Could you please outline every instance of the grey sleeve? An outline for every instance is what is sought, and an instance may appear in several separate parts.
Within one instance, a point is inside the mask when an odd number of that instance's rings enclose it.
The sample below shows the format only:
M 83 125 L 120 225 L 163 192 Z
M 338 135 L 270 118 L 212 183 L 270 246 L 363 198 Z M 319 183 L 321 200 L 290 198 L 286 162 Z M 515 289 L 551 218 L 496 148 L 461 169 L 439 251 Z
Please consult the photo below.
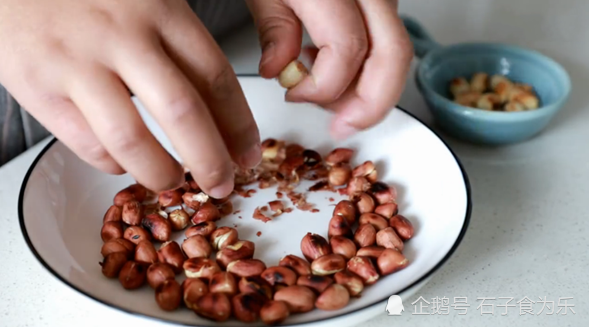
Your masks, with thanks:
M 21 107 L 15 99 L 0 84 L 0 167 L 51 134 Z M 187 0 L 194 11 L 217 41 L 251 21 L 251 17 L 244 0 Z

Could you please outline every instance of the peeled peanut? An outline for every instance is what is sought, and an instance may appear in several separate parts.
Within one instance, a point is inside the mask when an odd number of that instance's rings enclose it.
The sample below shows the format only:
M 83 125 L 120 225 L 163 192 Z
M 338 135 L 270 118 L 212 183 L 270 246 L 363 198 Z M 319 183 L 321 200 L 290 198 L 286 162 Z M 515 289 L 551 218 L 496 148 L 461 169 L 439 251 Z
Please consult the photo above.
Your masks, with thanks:
M 109 278 L 114 278 L 118 276 L 120 271 L 125 264 L 129 260 L 125 252 L 113 252 L 104 257 L 103 261 L 99 263 L 101 264 L 102 270 L 103 275 Z
M 296 285 L 304 286 L 309 288 L 315 291 L 319 294 L 321 293 L 334 282 L 331 278 L 326 276 L 312 275 L 304 275 L 298 277 Z
M 333 166 L 329 169 L 328 177 L 328 181 L 330 185 L 335 186 L 342 186 L 348 183 L 351 178 L 352 170 L 348 164 L 344 163 L 340 163 Z
M 146 269 L 145 265 L 134 261 L 127 261 L 121 269 L 118 277 L 120 282 L 123 287 L 128 290 L 140 288 L 145 283 L 146 277 Z
M 373 197 L 379 205 L 390 203 L 395 203 L 397 196 L 397 191 L 395 187 L 391 185 L 388 185 L 382 182 L 376 182 L 371 185 L 369 192 Z
M 260 311 L 266 300 L 264 297 L 255 293 L 241 293 L 236 295 L 231 298 L 233 313 L 236 319 L 242 322 L 249 323 L 255 322 L 259 319 Z
M 357 216 L 357 211 L 356 207 L 351 201 L 347 200 L 342 200 L 335 206 L 332 217 L 333 216 L 339 215 L 344 217 L 347 221 L 350 226 L 351 226 L 356 222 Z
M 370 246 L 376 243 L 376 228 L 371 224 L 364 224 L 359 226 L 358 227 L 354 235 L 354 240 L 360 248 Z
M 510 101 L 505 104 L 503 109 L 507 112 L 518 112 L 525 111 L 526 109 L 523 104 L 520 103 L 515 101 Z
M 390 218 L 398 213 L 398 205 L 395 203 L 388 203 L 377 206 L 373 212 L 382 216 L 387 219 L 391 219 Z
M 388 227 L 376 233 L 376 244 L 385 248 L 393 249 L 397 249 L 398 251 L 402 252 L 404 248 L 404 244 L 401 238 L 397 234 L 392 227 Z
M 312 274 L 322 276 L 335 274 L 337 272 L 345 269 L 346 265 L 346 259 L 343 255 L 331 253 L 320 257 L 314 260 L 311 264 Z
M 455 97 L 466 92 L 470 91 L 470 85 L 468 81 L 465 78 L 461 77 L 455 77 L 457 78 L 453 78 L 450 82 L 450 91 L 454 97 Z
M 355 274 L 347 270 L 338 272 L 334 276 L 335 282 L 343 286 L 347 289 L 350 296 L 354 297 L 358 297 L 362 292 L 364 288 L 364 282 L 362 278 Z
M 308 233 L 302 238 L 300 246 L 304 257 L 310 262 L 324 255 L 331 253 L 331 248 L 329 244 L 325 238 L 320 235 L 312 233 Z
M 220 219 L 221 215 L 219 211 L 215 205 L 209 202 L 207 202 L 202 204 L 198 210 L 191 219 L 194 225 L 207 221 L 215 221 Z
M 211 242 L 215 250 L 219 250 L 238 241 L 238 231 L 234 228 L 223 226 L 225 227 L 220 227 L 213 231 L 210 237 Z
M 150 232 L 153 238 L 158 241 L 164 242 L 169 241 L 171 236 L 172 230 L 170 222 L 166 219 L 157 214 L 150 214 L 143 218 L 141 223 L 143 228 Z
M 123 227 L 121 223 L 122 222 L 114 221 L 110 221 L 105 223 L 104 223 L 102 228 L 101 231 L 101 237 L 104 243 L 112 239 L 122 238 L 123 236 Z
M 265 279 L 260 276 L 252 276 L 250 277 L 243 277 L 239 280 L 238 285 L 239 292 L 244 293 L 255 293 L 263 296 L 269 299 L 272 299 L 272 287 Z
M 140 225 L 143 213 L 142 204 L 136 200 L 131 200 L 123 204 L 122 215 L 122 219 L 126 224 L 135 226 Z
M 294 271 L 287 267 L 281 266 L 274 266 L 268 268 L 261 273 L 261 277 L 265 279 L 269 284 L 273 286 L 279 284 L 290 286 L 296 284 L 297 275 Z
M 375 283 L 380 277 L 378 273 L 371 260 L 367 257 L 362 257 L 356 256 L 349 260 L 347 264 L 347 269 L 351 272 L 357 275 L 363 279 L 365 285 L 371 285 Z
M 185 192 L 182 197 L 182 199 L 185 205 L 190 208 L 194 210 L 198 210 L 202 205 L 203 204 L 208 202 L 209 200 L 209 196 L 202 192 L 197 193 L 191 192 Z
M 487 89 L 488 81 L 489 77 L 488 74 L 480 72 L 481 73 L 476 73 L 472 76 L 470 84 L 470 89 L 473 91 L 483 92 Z
M 298 285 L 294 285 L 292 286 L 288 286 L 277 291 L 274 295 L 274 300 L 279 301 L 284 301 L 288 308 L 290 313 L 304 313 L 313 310 L 316 297 L 315 293 L 309 288 L 304 286 Z
M 458 95 L 455 97 L 454 102 L 467 107 L 475 107 L 477 101 L 481 95 L 483 93 L 475 91 L 474 91 L 470 91 Z
M 409 262 L 407 258 L 400 252 L 396 250 L 392 249 L 385 249 L 377 259 L 377 265 L 381 275 L 387 275 L 393 273 L 402 269 L 406 267 Z
M 230 262 L 225 269 L 229 272 L 237 276 L 241 277 L 245 277 L 258 276 L 265 270 L 266 270 L 266 266 L 264 262 L 260 260 L 256 259 L 241 259 L 243 260 L 238 260 Z
M 182 290 L 179 283 L 174 279 L 168 279 L 159 285 L 155 290 L 155 295 L 156 301 L 158 305 L 162 310 L 169 311 L 173 311 L 177 309 L 180 305 L 182 301 Z
M 221 270 L 217 263 L 213 260 L 206 258 L 190 258 L 185 261 L 183 265 L 184 270 L 185 274 L 188 278 L 200 278 L 208 280 L 217 272 L 221 271 Z
M 368 213 L 372 213 L 375 209 L 375 200 L 370 195 L 366 193 L 362 193 L 358 198 L 356 205 L 360 214 Z
M 161 245 L 158 251 L 158 258 L 159 262 L 166 263 L 170 265 L 176 274 L 177 274 L 183 271 L 183 264 L 185 260 L 185 256 L 182 251 L 179 244 L 174 241 L 168 241 Z
M 353 235 L 351 227 L 343 216 L 335 215 L 331 219 L 328 225 L 328 238 L 335 236 L 341 236 L 349 238 L 353 237 Z
M 140 226 L 130 226 L 125 229 L 125 230 L 123 235 L 124 239 L 128 240 L 133 243 L 137 245 L 138 244 L 142 241 L 150 241 L 152 240 L 151 235 L 150 233 Z
M 344 286 L 337 284 L 333 284 L 320 294 L 316 300 L 315 305 L 318 309 L 328 311 L 337 310 L 342 308 L 346 306 L 349 302 L 350 296 L 347 290 Z
M 286 303 L 282 301 L 275 301 L 274 300 L 266 302 L 260 311 L 260 317 L 263 322 L 267 325 L 276 325 L 281 323 L 289 317 L 290 313 L 288 307 Z
M 182 244 L 182 249 L 188 258 L 207 258 L 211 255 L 213 250 L 209 242 L 204 236 L 200 235 L 195 235 L 191 237 L 184 240 Z
M 152 288 L 155 289 L 162 283 L 166 280 L 175 278 L 175 273 L 170 265 L 163 263 L 157 262 L 150 265 L 147 270 L 146 276 L 148 285 Z
M 279 84 L 284 88 L 289 89 L 295 86 L 304 79 L 304 77 L 308 75 L 308 71 L 304 65 L 298 60 L 293 60 L 279 73 L 278 80 Z
M 198 299 L 210 292 L 209 291 L 207 286 L 200 278 L 186 278 L 183 282 L 181 286 L 183 291 L 183 300 L 186 307 L 192 310 L 196 309 Z
M 394 215 L 389 221 L 390 227 L 392 227 L 400 238 L 404 241 L 406 241 L 412 238 L 414 234 L 414 228 L 411 222 L 406 218 L 402 215 Z
M 356 254 L 356 256 L 365 257 L 367 257 L 375 259 L 385 250 L 385 248 L 380 246 L 366 246 L 368 247 L 363 247 L 358 250 Z
M 375 166 L 373 162 L 369 160 L 368 160 L 353 169 L 352 174 L 353 177 L 365 177 L 370 183 L 374 183 L 376 182 L 378 178 L 378 174 Z
M 116 239 L 112 239 L 104 243 L 101 249 L 101 255 L 104 257 L 111 253 L 118 252 L 123 252 L 128 258 L 132 258 L 134 254 L 135 244 L 127 240 L 120 238 Z
M 213 274 L 210 279 L 209 284 L 209 288 L 210 292 L 217 292 L 224 293 L 228 295 L 232 295 L 236 294 L 238 290 L 237 287 L 237 283 L 232 273 L 220 271 Z
M 190 217 L 189 215 L 185 210 L 181 209 L 176 209 L 168 214 L 168 219 L 171 225 L 173 231 L 178 231 L 182 230 L 187 227 L 190 221 Z
M 229 298 L 226 294 L 222 293 L 207 293 L 201 297 L 196 300 L 193 311 L 198 315 L 204 318 L 210 319 L 218 322 L 222 322 L 227 320 L 230 316 L 232 311 L 231 308 L 231 302 Z
M 147 194 L 147 189 L 140 184 L 136 183 L 128 186 L 116 194 L 113 200 L 113 204 L 117 206 L 122 207 L 124 203 L 131 200 L 135 200 L 139 202 L 143 202 L 146 198 Z
M 383 217 L 377 214 L 373 213 L 365 213 L 365 214 L 360 215 L 359 222 L 360 227 L 362 225 L 369 224 L 375 227 L 376 230 L 379 231 L 388 227 L 389 227 L 389 222 Z
M 502 100 L 500 96 L 494 93 L 486 93 L 481 95 L 478 99 L 476 103 L 477 108 L 486 110 L 491 111 L 496 107 L 498 107 L 502 102 Z
M 226 268 L 229 263 L 233 261 L 253 258 L 255 250 L 255 245 L 252 241 L 240 240 L 232 244 L 226 246 L 217 252 L 216 257 L 216 261 L 221 268 Z
M 279 262 L 279 266 L 287 267 L 295 271 L 299 275 L 311 275 L 311 270 L 309 262 L 297 256 L 290 254 L 292 255 L 287 255 L 282 258 Z
M 523 91 L 522 92 L 517 94 L 513 96 L 512 101 L 522 104 L 525 108 L 529 110 L 532 109 L 537 109 L 539 106 L 539 100 L 536 96 L 529 92 Z
M 267 138 L 269 139 L 266 139 L 261 143 L 262 155 L 263 160 L 268 161 L 272 161 L 279 157 L 280 150 L 284 150 L 285 145 L 285 141 L 281 141 L 271 138 Z
M 330 243 L 333 253 L 341 255 L 347 259 L 349 259 L 356 255 L 356 249 L 357 251 L 356 245 L 351 239 L 341 236 L 334 236 L 330 238 Z
M 356 197 L 360 196 L 363 192 L 365 192 L 369 190 L 371 186 L 370 182 L 368 181 L 366 177 L 352 177 L 352 178 L 349 182 L 346 189 L 349 197 Z
M 118 206 L 114 205 L 111 205 L 105 214 L 103 218 L 103 223 L 112 222 L 121 222 L 122 220 L 122 208 Z
M 151 242 L 147 241 L 142 241 L 135 247 L 135 261 L 142 263 L 151 264 L 158 261 L 158 257 L 157 252 L 154 246 Z
M 175 190 L 170 190 L 164 191 L 159 194 L 158 199 L 159 204 L 163 207 L 168 207 L 177 206 L 182 204 L 182 197 L 183 193 L 181 189 L 173 189 Z
M 185 230 L 185 235 L 186 237 L 190 237 L 194 235 L 201 235 L 208 238 L 216 228 L 216 226 L 215 222 L 210 221 L 206 221 L 192 226 Z
M 491 76 L 490 83 L 490 88 L 494 90 L 501 84 L 506 84 L 510 86 L 510 88 L 513 84 L 506 76 L 498 74 L 494 74 L 496 75 Z

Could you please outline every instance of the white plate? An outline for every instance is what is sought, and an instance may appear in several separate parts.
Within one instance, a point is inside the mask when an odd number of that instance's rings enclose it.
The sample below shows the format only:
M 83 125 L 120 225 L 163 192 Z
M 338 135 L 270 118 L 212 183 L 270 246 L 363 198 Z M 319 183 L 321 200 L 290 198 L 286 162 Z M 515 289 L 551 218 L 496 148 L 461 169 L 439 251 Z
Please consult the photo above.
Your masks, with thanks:
M 284 91 L 275 81 L 252 77 L 240 77 L 240 81 L 260 129 L 262 138 L 272 137 L 298 143 L 318 150 L 323 154 L 331 148 L 343 146 L 357 149 L 354 165 L 370 159 L 376 162 L 381 180 L 395 186 L 399 191 L 400 212 L 412 221 L 416 229 L 414 238 L 407 243 L 404 252 L 411 264 L 403 270 L 383 278 L 374 286 L 367 287 L 360 298 L 352 300 L 348 306 L 338 311 L 330 312 L 317 310 L 304 314 L 292 315 L 285 325 L 324 325 L 336 323 L 343 325 L 358 323 L 385 312 L 386 299 L 393 294 L 407 295 L 415 292 L 449 258 L 464 236 L 470 217 L 470 192 L 467 177 L 455 155 L 439 137 L 418 120 L 400 108 L 396 108 L 381 124 L 342 143 L 334 143 L 327 132 L 330 114 L 311 105 L 284 103 Z M 134 181 L 128 176 L 111 176 L 95 170 L 79 159 L 60 142 L 54 140 L 39 155 L 25 176 L 19 200 L 19 217 L 23 234 L 32 252 L 48 271 L 70 287 L 106 305 L 137 315 L 143 319 L 155 318 L 167 323 L 206 326 L 235 326 L 244 324 L 234 320 L 219 324 L 201 318 L 186 309 L 164 313 L 155 303 L 153 290 L 146 286 L 136 291 L 124 291 L 118 281 L 104 278 L 99 267 L 101 242 L 100 233 L 102 218 L 116 192 Z M 252 218 L 253 208 L 275 199 L 275 189 L 260 190 L 250 199 L 235 198 L 235 209 L 242 212 L 222 219 L 217 225 L 237 226 L 240 238 L 254 241 L 256 245 L 255 257 L 265 261 L 268 266 L 275 265 L 282 256 L 289 253 L 300 255 L 300 240 L 308 231 L 327 236 L 327 227 L 334 205 L 328 198 L 342 199 L 333 193 L 311 193 L 308 199 L 320 209 L 319 213 L 296 211 L 281 216 L 267 224 Z M 159 128 L 137 103 L 149 127 L 162 143 L 173 153 L 171 146 Z M 183 233 L 176 233 L 178 242 L 183 241 Z

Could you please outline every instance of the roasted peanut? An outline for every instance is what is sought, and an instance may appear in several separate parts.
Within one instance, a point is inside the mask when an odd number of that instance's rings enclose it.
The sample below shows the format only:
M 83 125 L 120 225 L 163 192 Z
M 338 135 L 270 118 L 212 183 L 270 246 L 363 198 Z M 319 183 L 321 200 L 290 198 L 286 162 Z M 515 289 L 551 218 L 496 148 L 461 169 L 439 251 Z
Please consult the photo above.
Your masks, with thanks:
M 330 185 L 337 186 L 341 186 L 347 184 L 351 178 L 352 170 L 348 164 L 344 163 L 340 163 L 335 165 L 330 168 L 328 175 L 328 181 Z
M 355 256 L 367 257 L 375 259 L 385 250 L 385 248 L 380 246 L 368 246 L 360 248 L 357 252 Z
M 305 149 L 302 154 L 304 163 L 304 168 L 307 170 L 311 170 L 319 168 L 320 167 L 322 163 L 322 159 L 320 154 L 314 150 L 310 149 Z
M 266 302 L 260 311 L 260 317 L 263 322 L 267 325 L 276 325 L 281 323 L 288 318 L 290 314 L 287 306 L 285 302 L 281 301 L 275 301 L 274 300 Z
M 372 213 L 375 209 L 375 203 L 374 199 L 370 195 L 366 193 L 362 193 L 358 198 L 356 204 L 357 207 L 360 214 L 368 213 Z
M 406 267 L 409 262 L 407 258 L 400 252 L 396 250 L 392 249 L 385 249 L 380 255 L 377 259 L 377 264 L 380 274 L 384 276 L 393 273 L 402 269 Z
M 272 286 L 264 279 L 260 276 L 252 276 L 250 277 L 243 277 L 239 280 L 238 284 L 239 292 L 244 293 L 256 293 L 261 295 L 269 299 L 272 299 Z
M 140 263 L 151 264 L 158 261 L 158 257 L 157 252 L 154 246 L 151 242 L 147 241 L 142 241 L 137 244 L 135 251 L 135 261 Z
M 309 288 L 305 286 L 297 285 L 293 285 L 281 289 L 274 294 L 274 300 L 279 301 L 284 301 L 288 308 L 290 313 L 304 313 L 313 310 L 316 297 L 315 293 Z
M 111 253 L 118 252 L 123 252 L 128 258 L 132 258 L 134 254 L 135 244 L 125 239 L 120 238 L 116 239 L 112 239 L 104 243 L 101 249 L 101 255 L 104 257 Z
M 121 222 L 122 220 L 122 208 L 118 206 L 114 205 L 111 205 L 105 214 L 103 218 L 103 223 L 112 222 Z
M 216 257 L 217 263 L 223 268 L 227 267 L 230 262 L 237 260 L 249 259 L 253 258 L 255 250 L 255 245 L 253 242 L 245 240 L 239 240 L 233 244 L 225 247 L 217 252 Z
M 182 249 L 185 254 L 188 258 L 207 258 L 211 256 L 213 250 L 207 239 L 201 235 L 195 235 L 191 237 L 184 240 L 182 244 Z
M 183 271 L 183 265 L 185 258 L 180 246 L 177 242 L 173 241 L 168 241 L 161 245 L 158 251 L 158 258 L 159 262 L 166 263 L 170 265 L 176 274 L 177 274 Z
M 297 256 L 290 254 L 292 255 L 287 255 L 282 258 L 279 262 L 279 266 L 287 267 L 293 270 L 299 275 L 310 275 L 311 271 L 309 262 Z
M 368 191 L 371 187 L 371 185 L 369 181 L 364 177 L 352 177 L 347 186 L 347 194 L 351 197 L 356 197 L 360 195 L 362 193 Z
M 127 202 L 131 200 L 135 200 L 139 202 L 143 202 L 146 198 L 147 194 L 147 189 L 140 184 L 136 183 L 129 186 L 118 192 L 115 196 L 113 202 L 114 205 L 121 207 Z
M 346 259 L 343 255 L 337 254 L 330 254 L 324 255 L 314 260 L 311 264 L 312 274 L 322 276 L 335 274 L 337 272 L 345 269 L 346 265 Z
M 463 77 L 457 77 L 450 80 L 450 91 L 454 97 L 455 97 L 466 92 L 470 91 L 470 85 L 468 81 Z
M 198 210 L 191 219 L 194 225 L 207 221 L 215 221 L 220 219 L 221 215 L 219 211 L 215 205 L 209 202 L 202 204 Z
M 389 222 L 383 217 L 377 214 L 371 213 L 365 213 L 360 216 L 359 221 L 359 226 L 367 224 L 373 225 L 377 231 L 379 231 L 388 227 L 389 227 Z
M 481 92 L 473 91 L 467 91 L 469 92 L 465 92 L 458 95 L 454 98 L 454 102 L 463 106 L 470 107 L 474 107 L 477 101 L 481 95 Z
M 215 292 L 224 293 L 228 295 L 232 295 L 236 294 L 238 290 L 237 287 L 237 283 L 234 276 L 228 272 L 219 271 L 213 274 L 210 279 L 209 284 L 209 288 L 210 292 Z
M 137 245 L 138 244 L 142 241 L 150 241 L 153 239 L 152 238 L 149 232 L 148 232 L 140 226 L 130 226 L 125 229 L 125 230 L 123 235 L 124 239 L 128 240 L 133 243 Z
M 233 205 L 231 201 L 227 201 L 218 205 L 218 209 L 221 216 L 222 217 L 228 216 L 229 215 L 233 213 Z
M 234 228 L 223 226 L 225 227 L 220 227 L 213 231 L 210 237 L 211 242 L 215 250 L 219 250 L 227 246 L 235 243 L 238 239 L 238 231 Z
M 143 213 L 142 206 L 139 201 L 133 200 L 124 203 L 122 211 L 122 219 L 125 223 L 129 225 L 135 226 L 140 225 Z
M 377 245 L 387 248 L 392 249 L 396 249 L 401 252 L 403 251 L 404 245 L 403 241 L 397 234 L 392 227 L 388 227 L 376 233 L 376 241 Z
M 388 203 L 377 206 L 373 212 L 382 216 L 387 219 L 391 219 L 390 218 L 398 213 L 398 205 L 395 203 Z
M 313 275 L 304 275 L 298 277 L 296 285 L 304 286 L 309 288 L 315 291 L 319 294 L 323 292 L 326 288 L 333 284 L 334 280 L 329 277 L 325 276 Z
M 216 226 L 215 222 L 210 221 L 206 221 L 190 227 L 189 228 L 185 230 L 185 236 L 187 237 L 191 237 L 195 235 L 201 235 L 208 238 L 216 228 Z
M 406 241 L 412 238 L 414 234 L 414 228 L 411 222 L 406 218 L 402 215 L 394 215 L 389 221 L 390 227 L 392 227 L 400 238 L 404 241 Z
M 375 166 L 373 162 L 369 160 L 354 168 L 352 172 L 352 176 L 355 177 L 365 177 L 370 183 L 374 183 L 376 182 L 378 178 L 378 174 Z
M 333 216 L 338 215 L 342 216 L 347 220 L 349 225 L 351 226 L 356 222 L 357 216 L 357 211 L 356 207 L 351 201 L 347 200 L 341 200 L 335 207 L 333 212 Z
M 102 268 L 102 274 L 108 278 L 116 278 L 119 274 L 120 271 L 125 264 L 129 260 L 125 252 L 113 252 L 104 257 L 102 262 L 99 263 Z
M 119 275 L 119 281 L 123 287 L 128 290 L 140 288 L 145 283 L 146 277 L 146 270 L 145 265 L 134 261 L 127 261 L 120 270 Z
M 117 221 L 111 221 L 104 223 L 102 228 L 101 231 L 101 237 L 104 243 L 112 239 L 122 238 L 123 236 L 123 227 L 121 222 Z
M 370 189 L 369 192 L 375 199 L 378 204 L 381 205 L 389 203 L 394 203 L 397 197 L 397 191 L 394 186 L 390 186 L 382 182 L 377 182 L 373 184 Z
M 183 296 L 183 300 L 186 307 L 192 310 L 196 310 L 197 300 L 208 293 L 209 291 L 207 286 L 201 279 L 197 278 L 186 278 L 182 283 Z
M 331 248 L 327 240 L 320 235 L 308 232 L 303 238 L 301 242 L 301 250 L 305 258 L 310 262 L 321 256 L 331 253 Z
M 350 296 L 353 297 L 358 297 L 364 289 L 364 282 L 362 278 L 355 274 L 347 270 L 338 272 L 334 276 L 335 282 L 343 286 L 347 289 Z
M 268 268 L 261 273 L 261 277 L 263 278 L 272 286 L 279 284 L 290 286 L 296 284 L 297 276 L 295 272 L 288 267 L 280 266 L 274 266 Z
M 347 269 L 351 272 L 357 275 L 363 279 L 365 285 L 371 285 L 375 283 L 380 277 L 377 271 L 370 258 L 366 257 L 361 257 L 357 256 L 350 259 L 347 263 Z
M 208 280 L 217 272 L 221 271 L 219 265 L 213 260 L 206 258 L 192 258 L 185 260 L 183 266 L 186 277 L 191 278 L 200 278 Z
M 182 200 L 186 206 L 194 210 L 198 210 L 202 205 L 203 203 L 207 203 L 209 200 L 209 196 L 202 192 L 197 193 L 191 192 L 185 192 L 182 196 Z
M 190 221 L 190 217 L 189 215 L 185 210 L 181 209 L 177 209 L 169 213 L 168 218 L 169 221 L 171 225 L 173 231 L 178 231 L 182 230 L 187 227 Z
M 353 237 L 353 235 L 351 227 L 343 216 L 336 215 L 331 218 L 328 227 L 328 238 L 335 236 L 341 236 L 349 238 Z
M 240 277 L 244 277 L 259 276 L 265 269 L 266 271 L 266 266 L 264 262 L 260 260 L 256 259 L 239 259 L 241 260 L 236 260 L 229 263 L 226 268 L 227 271 L 235 275 Z
M 333 284 L 318 296 L 316 300 L 315 305 L 318 309 L 326 311 L 338 310 L 344 307 L 349 303 L 350 295 L 345 287 L 341 285 L 337 284 Z
M 196 314 L 200 316 L 214 321 L 221 322 L 226 321 L 230 316 L 232 311 L 231 308 L 231 302 L 229 298 L 226 294 L 222 293 L 208 293 L 197 299 L 193 310 Z
M 308 74 L 308 70 L 301 62 L 297 60 L 293 60 L 279 73 L 278 77 L 278 81 L 280 85 L 284 88 L 288 89 L 292 88 L 302 81 Z
M 341 236 L 334 236 L 330 238 L 330 242 L 332 253 L 341 255 L 347 259 L 349 259 L 356 255 L 356 249 L 357 251 L 356 245 L 351 239 Z
M 376 241 L 376 230 L 374 226 L 370 224 L 364 224 L 359 226 L 358 227 L 354 235 L 354 240 L 357 245 L 361 248 L 373 245 Z
M 260 311 L 267 299 L 261 296 L 255 293 L 241 293 L 236 295 L 231 298 L 233 313 L 236 319 L 242 322 L 249 323 L 256 322 L 259 318 Z
M 169 207 L 181 205 L 183 201 L 182 202 L 182 197 L 183 193 L 181 189 L 174 189 L 172 190 L 167 190 L 160 193 L 158 197 L 158 201 L 162 207 Z
M 170 265 L 165 263 L 157 262 L 150 265 L 147 270 L 146 276 L 148 285 L 152 288 L 155 289 L 162 283 L 166 280 L 175 278 L 175 273 Z
M 173 311 L 177 309 L 180 305 L 182 301 L 182 291 L 179 283 L 174 279 L 168 279 L 159 285 L 155 290 L 155 295 L 156 301 L 158 305 L 162 310 L 169 311 Z
M 279 141 L 275 139 L 270 138 L 265 140 L 261 143 L 262 155 L 263 160 L 273 161 L 274 160 L 279 156 L 279 152 L 285 147 L 285 142 L 283 141 Z
M 330 166 L 333 166 L 342 163 L 349 163 L 355 152 L 354 150 L 347 148 L 334 148 L 325 158 L 325 163 Z
M 483 92 L 486 90 L 488 83 L 489 76 L 485 73 L 476 73 L 472 76 L 470 84 L 470 89 L 473 91 Z
M 158 241 L 164 242 L 169 241 L 172 232 L 172 228 L 170 222 L 166 219 L 159 215 L 155 214 L 150 214 L 143 218 L 141 223 L 142 227 L 146 229 L 151 234 L 152 238 Z

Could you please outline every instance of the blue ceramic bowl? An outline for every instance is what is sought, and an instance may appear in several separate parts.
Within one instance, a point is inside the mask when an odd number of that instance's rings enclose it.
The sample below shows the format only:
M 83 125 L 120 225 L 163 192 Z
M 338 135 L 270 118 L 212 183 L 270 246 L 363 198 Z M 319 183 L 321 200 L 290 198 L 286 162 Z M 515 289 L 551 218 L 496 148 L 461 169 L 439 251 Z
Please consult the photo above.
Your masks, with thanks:
M 503 44 L 481 43 L 465 43 L 448 46 L 440 46 L 417 21 L 404 15 L 403 20 L 412 40 L 416 56 L 421 59 L 415 74 L 416 84 L 434 117 L 436 123 L 448 134 L 465 141 L 478 144 L 501 145 L 519 142 L 533 137 L 545 128 L 567 100 L 571 90 L 571 81 L 565 69 L 555 61 L 537 52 Z M 531 84 L 540 100 L 540 109 L 518 112 L 488 111 L 462 106 L 452 101 L 448 88 L 451 78 L 462 76 L 467 78 L 477 72 L 506 75 L 511 81 Z

